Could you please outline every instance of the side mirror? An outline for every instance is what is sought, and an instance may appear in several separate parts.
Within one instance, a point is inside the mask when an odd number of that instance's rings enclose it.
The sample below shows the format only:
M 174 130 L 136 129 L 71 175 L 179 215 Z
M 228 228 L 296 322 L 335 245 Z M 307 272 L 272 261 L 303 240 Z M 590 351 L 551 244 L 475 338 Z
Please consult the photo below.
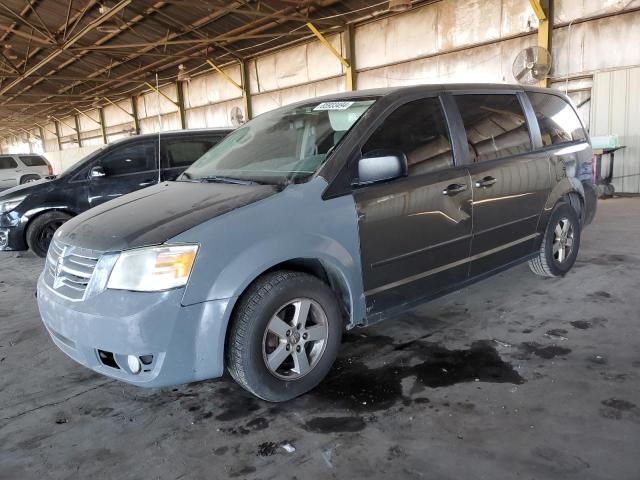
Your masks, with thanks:
M 106 172 L 105 172 L 103 167 L 101 166 L 95 166 L 90 170 L 89 177 L 92 179 L 104 177 L 106 176 Z
M 397 178 L 407 175 L 407 158 L 401 151 L 391 150 L 373 150 L 360 159 L 358 166 L 358 185 L 364 185 Z

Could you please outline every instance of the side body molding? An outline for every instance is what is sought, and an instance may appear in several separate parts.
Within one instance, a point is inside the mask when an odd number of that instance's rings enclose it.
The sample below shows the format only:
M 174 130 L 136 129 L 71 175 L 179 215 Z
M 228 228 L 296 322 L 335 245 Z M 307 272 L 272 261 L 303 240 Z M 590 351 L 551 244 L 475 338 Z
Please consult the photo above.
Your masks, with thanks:
M 197 243 L 201 245 L 197 260 L 182 301 L 184 306 L 214 300 L 231 299 L 230 308 L 251 282 L 263 273 L 278 264 L 295 259 L 314 259 L 320 261 L 332 280 L 339 285 L 350 311 L 349 327 L 364 322 L 366 314 L 363 290 L 356 208 L 352 195 L 346 195 L 328 200 L 322 200 L 322 192 L 328 187 L 323 177 L 317 177 L 307 183 L 288 186 L 278 194 L 207 221 L 176 236 L 166 243 Z

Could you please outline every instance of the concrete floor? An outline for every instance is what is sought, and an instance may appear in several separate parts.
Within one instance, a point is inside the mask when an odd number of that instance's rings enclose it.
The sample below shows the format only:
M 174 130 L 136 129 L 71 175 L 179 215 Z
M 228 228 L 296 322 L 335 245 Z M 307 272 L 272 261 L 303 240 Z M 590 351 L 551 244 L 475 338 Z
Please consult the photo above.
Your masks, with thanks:
M 44 262 L 29 255 L 6 254 L 0 257 L 0 478 L 262 478 L 289 478 L 544 479 L 640 479 L 640 348 L 640 199 L 616 199 L 601 202 L 596 222 L 585 233 L 576 268 L 564 279 L 541 279 L 529 273 L 526 264 L 431 303 L 397 320 L 347 334 L 342 354 L 329 378 L 314 392 L 287 404 L 273 405 L 256 400 L 226 379 L 155 391 L 142 390 L 99 376 L 72 362 L 52 344 L 40 322 L 33 297 L 35 282 Z M 295 452 L 285 452 L 284 444 L 293 445 Z

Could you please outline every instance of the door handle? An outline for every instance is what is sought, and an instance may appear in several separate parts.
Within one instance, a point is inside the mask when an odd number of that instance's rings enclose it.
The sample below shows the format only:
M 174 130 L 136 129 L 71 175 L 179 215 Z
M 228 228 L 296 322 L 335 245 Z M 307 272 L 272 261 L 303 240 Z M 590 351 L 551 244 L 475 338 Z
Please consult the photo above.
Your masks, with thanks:
M 481 180 L 476 181 L 475 183 L 475 187 L 478 188 L 485 188 L 490 187 L 496 183 L 497 181 L 494 177 L 490 176 L 486 176 Z
M 442 191 L 443 196 L 444 195 L 454 195 L 463 191 L 467 190 L 467 185 L 465 184 L 452 184 Z

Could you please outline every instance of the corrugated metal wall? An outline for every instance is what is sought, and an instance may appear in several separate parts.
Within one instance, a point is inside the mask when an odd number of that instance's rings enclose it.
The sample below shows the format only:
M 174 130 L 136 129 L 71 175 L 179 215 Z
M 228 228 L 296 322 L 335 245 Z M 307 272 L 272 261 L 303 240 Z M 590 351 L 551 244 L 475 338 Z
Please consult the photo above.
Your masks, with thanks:
M 594 76 L 591 115 L 591 135 L 602 135 L 615 134 L 619 135 L 621 144 L 627 147 L 615 153 L 614 170 L 614 186 L 617 192 L 630 193 L 640 193 L 640 67 L 599 73 Z
M 400 14 L 359 23 L 354 29 L 354 47 L 357 89 L 426 83 L 472 82 L 514 82 L 511 63 L 520 50 L 535 43 L 538 21 L 527 0 L 443 0 Z M 593 75 L 603 71 L 640 65 L 640 0 L 555 0 L 552 51 L 553 58 L 552 87 L 568 91 L 577 103 L 584 103 L 580 109 L 586 124 L 590 124 Z M 248 60 L 247 68 L 253 114 L 259 114 L 297 100 L 344 91 L 346 87 L 345 72 L 340 62 L 319 42 L 313 38 L 306 43 L 276 51 Z M 235 107 L 243 108 L 242 91 L 216 72 L 212 71 L 184 82 L 185 122 L 187 128 L 232 126 L 231 113 Z M 133 118 L 125 112 L 132 112 L 132 100 L 137 104 L 140 132 L 175 129 L 180 127 L 178 106 L 153 91 L 125 101 L 103 108 L 108 142 L 135 133 Z M 83 146 L 94 146 L 102 143 L 102 136 L 97 123 L 79 114 L 80 134 Z M 63 151 L 78 148 L 74 116 L 58 121 Z M 58 151 L 54 122 L 44 119 L 44 151 Z M 345 53 L 344 34 L 334 34 L 327 38 L 340 53 Z M 242 84 L 239 65 L 231 65 L 223 69 L 236 83 Z M 160 88 L 171 99 L 177 99 L 176 84 L 166 84 Z M 18 142 L 21 146 L 0 145 L 4 151 L 25 147 L 26 136 Z M 99 112 L 92 110 L 86 114 L 98 120 Z

